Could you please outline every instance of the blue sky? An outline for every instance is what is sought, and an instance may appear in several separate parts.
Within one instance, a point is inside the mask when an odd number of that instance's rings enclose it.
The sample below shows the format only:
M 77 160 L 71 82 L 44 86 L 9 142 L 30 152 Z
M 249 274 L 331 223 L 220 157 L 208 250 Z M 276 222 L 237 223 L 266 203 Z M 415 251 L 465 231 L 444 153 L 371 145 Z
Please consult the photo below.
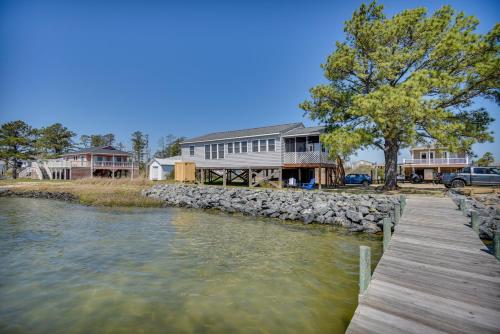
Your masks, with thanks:
M 300 121 L 312 125 L 297 105 L 308 97 L 309 88 L 324 81 L 320 65 L 333 50 L 335 41 L 344 39 L 343 24 L 362 1 L 95 1 L 0 1 L 0 122 L 21 119 L 36 127 L 60 122 L 79 134 L 115 133 L 120 141 L 129 146 L 130 133 L 140 130 L 148 134 L 154 151 L 159 137 L 169 134 L 190 137 L 210 132 Z M 480 19 L 480 32 L 487 32 L 499 19 L 500 1 L 382 1 L 389 16 L 406 8 L 424 6 L 432 10 L 448 4 Z M 489 150 L 500 159 L 500 144 L 479 144 L 474 149 L 479 155 Z M 353 159 L 383 160 L 382 152 L 370 150 Z M 483 102 L 494 118 L 499 118 L 499 109 L 495 104 Z M 500 121 L 496 121 L 490 130 L 500 134 Z

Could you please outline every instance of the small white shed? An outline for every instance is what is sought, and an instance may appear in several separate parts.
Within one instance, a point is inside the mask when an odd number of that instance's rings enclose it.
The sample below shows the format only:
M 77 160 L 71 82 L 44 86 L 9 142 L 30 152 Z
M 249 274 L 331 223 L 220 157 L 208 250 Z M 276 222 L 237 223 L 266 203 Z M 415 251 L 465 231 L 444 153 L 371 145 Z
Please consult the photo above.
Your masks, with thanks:
M 0 177 L 2 177 L 6 175 L 6 171 L 7 171 L 6 165 L 4 161 L 0 161 Z
M 171 176 L 175 169 L 175 162 L 182 162 L 181 156 L 176 156 L 168 158 L 153 158 L 148 164 L 149 180 L 165 180 Z

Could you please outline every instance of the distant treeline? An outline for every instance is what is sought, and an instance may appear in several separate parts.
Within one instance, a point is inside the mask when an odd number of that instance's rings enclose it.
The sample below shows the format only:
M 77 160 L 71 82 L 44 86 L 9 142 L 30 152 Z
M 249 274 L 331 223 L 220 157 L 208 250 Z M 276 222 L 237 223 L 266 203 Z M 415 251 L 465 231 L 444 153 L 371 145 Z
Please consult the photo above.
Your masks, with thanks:
M 46 127 L 39 128 L 35 128 L 20 120 L 4 123 L 0 127 L 0 160 L 5 161 L 7 166 L 12 169 L 12 174 L 15 179 L 17 176 L 17 168 L 18 162 L 23 160 L 57 158 L 63 154 L 76 149 L 81 149 L 90 147 L 113 146 L 119 150 L 130 151 L 133 155 L 134 159 L 143 168 L 145 164 L 150 158 L 150 154 L 149 135 L 137 130 L 131 134 L 130 143 L 130 149 L 121 142 L 117 142 L 115 134 L 111 133 L 103 134 L 83 134 L 78 137 L 76 133 L 64 126 L 60 123 L 56 123 Z M 160 138 L 159 147 L 154 156 L 162 158 L 178 155 L 180 154 L 180 142 L 185 138 L 168 135 Z

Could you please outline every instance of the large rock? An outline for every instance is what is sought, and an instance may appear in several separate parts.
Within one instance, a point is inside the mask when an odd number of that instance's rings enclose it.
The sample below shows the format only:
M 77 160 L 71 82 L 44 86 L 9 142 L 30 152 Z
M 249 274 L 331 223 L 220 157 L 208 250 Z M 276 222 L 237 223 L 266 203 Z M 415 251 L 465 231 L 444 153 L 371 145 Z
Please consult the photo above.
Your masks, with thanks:
M 387 216 L 399 202 L 398 198 L 384 195 L 356 195 L 344 193 L 313 192 L 239 188 L 228 188 L 213 186 L 199 186 L 179 184 L 171 184 L 169 185 L 157 185 L 143 191 L 143 195 L 163 200 L 167 206 L 176 206 L 207 209 L 216 209 L 226 212 L 237 212 L 254 216 L 261 216 L 286 220 L 300 220 L 306 224 L 315 223 L 337 225 L 344 226 L 354 232 L 364 231 L 370 233 L 377 233 L 381 228 L 376 224 Z

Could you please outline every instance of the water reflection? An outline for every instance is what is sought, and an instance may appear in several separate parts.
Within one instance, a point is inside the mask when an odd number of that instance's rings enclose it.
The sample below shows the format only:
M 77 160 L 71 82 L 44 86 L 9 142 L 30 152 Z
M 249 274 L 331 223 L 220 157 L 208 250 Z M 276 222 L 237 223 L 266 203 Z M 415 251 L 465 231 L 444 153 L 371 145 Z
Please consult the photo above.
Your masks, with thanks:
M 314 227 L 180 209 L 99 209 L 53 201 L 25 199 L 0 199 L 0 332 L 73 333 L 103 332 L 190 333 L 339 333 L 344 331 L 355 308 L 357 296 L 358 249 L 360 244 L 370 245 L 376 257 L 380 256 L 380 239 L 332 231 L 329 227 Z

